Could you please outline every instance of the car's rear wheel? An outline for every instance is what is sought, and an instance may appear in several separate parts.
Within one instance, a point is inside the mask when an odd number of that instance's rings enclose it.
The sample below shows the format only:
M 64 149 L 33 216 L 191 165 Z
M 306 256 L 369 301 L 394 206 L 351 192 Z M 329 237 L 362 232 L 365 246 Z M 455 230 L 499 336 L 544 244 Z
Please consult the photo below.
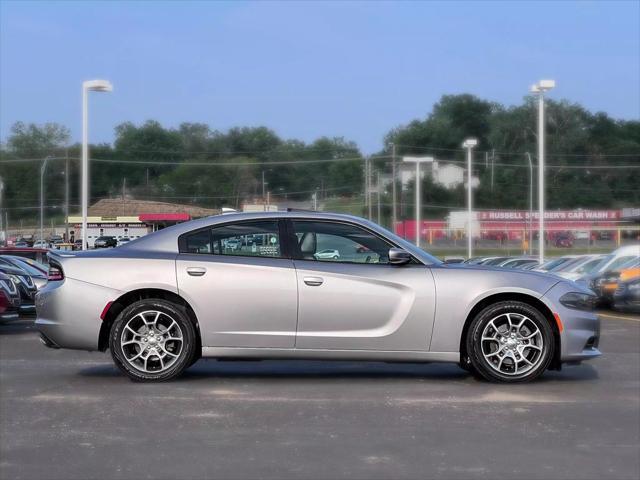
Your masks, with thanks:
M 135 381 L 166 381 L 179 376 L 192 362 L 196 355 L 196 332 L 193 324 L 182 309 L 177 305 L 161 299 L 145 299 L 134 303 L 124 309 L 113 323 L 110 335 L 110 349 L 115 364 L 130 378 Z
M 467 351 L 472 369 L 488 381 L 512 383 L 530 381 L 540 376 L 549 366 L 554 354 L 554 343 L 553 332 L 547 319 L 539 310 L 526 303 L 514 301 L 505 301 L 488 306 L 475 317 L 469 328 L 466 341 Z

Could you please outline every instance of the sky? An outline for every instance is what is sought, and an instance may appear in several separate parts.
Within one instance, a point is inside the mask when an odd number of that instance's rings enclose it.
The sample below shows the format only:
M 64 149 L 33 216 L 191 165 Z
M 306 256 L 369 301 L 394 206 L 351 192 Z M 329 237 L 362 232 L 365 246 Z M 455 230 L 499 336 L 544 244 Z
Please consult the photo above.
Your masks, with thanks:
M 0 140 L 5 141 L 14 122 L 58 122 L 70 128 L 73 142 L 81 139 L 81 81 L 100 77 L 112 81 L 115 91 L 90 95 L 90 142 L 113 142 L 115 126 L 127 120 L 138 124 L 152 118 L 171 128 L 183 122 L 202 122 L 222 131 L 234 126 L 267 126 L 284 138 L 295 138 L 310 142 L 321 136 L 341 136 L 356 142 L 366 154 L 380 150 L 385 133 L 416 118 L 424 119 L 443 94 L 469 93 L 508 105 L 520 104 L 531 84 L 546 77 L 557 80 L 557 88 L 549 95 L 555 99 L 566 99 L 620 119 L 640 119 L 640 1 L 512 2 L 308 2 L 37 2 L 0 0 Z

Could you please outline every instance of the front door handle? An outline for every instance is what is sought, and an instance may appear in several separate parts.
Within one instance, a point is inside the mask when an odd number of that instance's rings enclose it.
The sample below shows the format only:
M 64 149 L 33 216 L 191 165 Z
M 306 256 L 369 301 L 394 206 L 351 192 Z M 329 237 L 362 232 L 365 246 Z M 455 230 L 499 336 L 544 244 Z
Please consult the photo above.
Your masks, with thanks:
M 202 267 L 188 267 L 186 270 L 189 275 L 192 276 L 197 276 L 195 277 L 203 276 L 206 272 L 206 268 Z
M 323 284 L 323 278 L 319 277 L 304 277 L 303 282 L 304 280 L 304 283 L 310 286 L 319 286 Z

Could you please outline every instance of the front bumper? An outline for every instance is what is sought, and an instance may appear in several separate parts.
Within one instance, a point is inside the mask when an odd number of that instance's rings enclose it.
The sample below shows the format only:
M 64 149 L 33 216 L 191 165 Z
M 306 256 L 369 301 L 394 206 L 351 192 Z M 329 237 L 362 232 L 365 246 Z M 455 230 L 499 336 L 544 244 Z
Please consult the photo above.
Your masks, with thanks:
M 598 315 L 594 312 L 568 308 L 561 304 L 559 300 L 564 294 L 571 292 L 580 292 L 584 290 L 573 282 L 559 282 L 546 293 L 542 299 L 551 310 L 555 314 L 560 318 L 562 329 L 560 333 L 560 362 L 577 362 L 597 357 L 602 354 L 598 348 L 600 337 L 600 321 Z
M 98 350 L 99 333 L 102 322 L 100 315 L 105 305 L 119 296 L 120 291 L 68 278 L 62 281 L 50 282 L 36 294 L 36 303 L 37 317 L 35 323 L 36 327 L 45 339 L 45 345 L 65 348 L 87 350 Z

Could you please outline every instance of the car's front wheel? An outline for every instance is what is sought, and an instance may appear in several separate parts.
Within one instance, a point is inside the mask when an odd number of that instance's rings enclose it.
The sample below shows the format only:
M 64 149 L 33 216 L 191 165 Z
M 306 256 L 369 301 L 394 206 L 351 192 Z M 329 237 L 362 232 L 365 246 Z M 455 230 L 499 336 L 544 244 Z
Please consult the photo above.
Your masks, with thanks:
M 165 300 L 157 299 L 143 299 L 125 308 L 114 322 L 110 335 L 110 349 L 115 364 L 130 378 L 135 381 L 165 381 L 177 377 L 190 365 L 196 354 L 196 332 L 193 324 L 184 312 L 179 306 Z
M 489 381 L 514 383 L 530 381 L 540 376 L 548 367 L 553 357 L 555 344 L 552 330 L 546 317 L 537 309 L 526 303 L 514 301 L 504 301 L 486 307 L 473 320 L 468 331 L 466 342 L 467 353 L 473 370 Z

